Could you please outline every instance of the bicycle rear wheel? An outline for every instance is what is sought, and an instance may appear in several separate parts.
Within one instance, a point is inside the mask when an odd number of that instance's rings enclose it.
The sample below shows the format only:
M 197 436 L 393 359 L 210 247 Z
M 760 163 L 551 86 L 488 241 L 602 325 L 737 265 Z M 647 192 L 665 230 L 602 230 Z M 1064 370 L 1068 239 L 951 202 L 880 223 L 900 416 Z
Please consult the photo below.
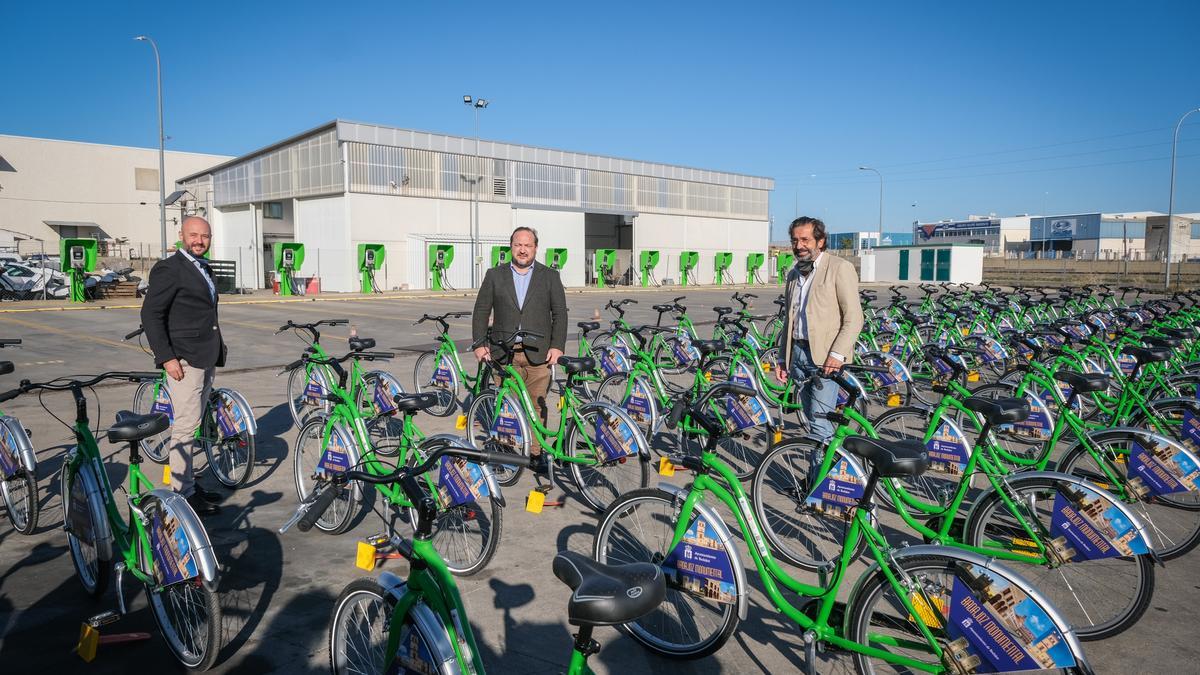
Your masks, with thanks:
M 711 655 L 721 648 L 736 629 L 739 619 L 736 604 L 726 603 L 691 593 L 669 583 L 664 602 L 652 612 L 634 621 L 621 625 L 620 629 L 650 650 L 666 657 L 694 659 Z M 630 492 L 617 499 L 602 516 L 597 529 L 593 557 L 601 563 L 615 565 L 637 562 L 649 562 L 660 566 L 670 552 L 666 551 L 673 537 L 677 515 L 672 495 L 660 489 L 648 488 Z
M 111 574 L 112 560 L 101 557 L 101 539 L 104 535 L 103 527 L 96 519 L 96 514 L 105 512 L 103 504 L 92 502 L 97 498 L 90 490 L 96 483 L 89 466 L 85 464 L 75 467 L 70 466 L 69 461 L 62 469 L 61 492 L 64 503 L 64 521 L 71 558 L 78 577 L 86 592 L 93 597 L 100 597 L 107 588 Z
M 635 447 L 634 454 L 613 459 L 606 454 L 598 438 L 597 425 L 601 423 L 601 416 L 606 414 L 602 408 L 592 408 L 579 411 L 584 424 L 572 424 L 564 448 L 569 457 L 590 457 L 594 462 L 585 464 L 569 461 L 570 472 L 583 500 L 592 508 L 602 513 L 613 500 L 630 491 L 648 486 L 649 477 L 649 464 Z M 629 425 L 633 421 L 620 416 Z
M 140 383 L 135 393 L 132 405 L 132 411 L 140 415 L 148 414 L 153 410 L 156 399 L 156 389 L 159 394 L 157 398 L 161 404 L 170 405 L 170 398 L 166 391 L 165 380 Z M 148 437 L 140 441 L 142 454 L 159 464 L 167 463 L 169 457 L 170 427 L 156 435 Z
M 461 390 L 461 384 L 451 357 L 432 351 L 426 351 L 418 357 L 414 367 L 414 385 L 418 393 L 433 393 L 437 398 L 437 403 L 423 412 L 440 417 L 448 416 L 457 408 Z
M 491 495 L 456 504 L 447 504 L 440 500 L 439 490 L 429 495 L 439 505 L 433 524 L 431 544 L 444 559 L 450 571 L 455 575 L 464 577 L 473 575 L 485 568 L 495 554 L 502 534 L 503 510 Z M 410 466 L 418 464 L 431 453 L 450 444 L 442 439 L 421 445 L 420 452 L 410 456 Z M 437 486 L 440 468 L 431 473 L 433 484 Z M 409 522 L 415 525 L 416 511 L 409 508 Z M 422 478 L 420 485 L 429 493 L 430 483 Z
M 7 516 L 14 529 L 22 534 L 31 534 L 37 527 L 39 508 L 37 484 L 36 479 L 26 470 L 22 468 L 11 477 L 0 482 L 0 493 L 3 497 Z
M 295 426 L 300 427 L 314 415 L 321 413 L 328 414 L 333 405 L 322 397 L 330 392 L 331 374 L 325 366 L 307 363 L 289 372 L 287 385 L 288 405 Z

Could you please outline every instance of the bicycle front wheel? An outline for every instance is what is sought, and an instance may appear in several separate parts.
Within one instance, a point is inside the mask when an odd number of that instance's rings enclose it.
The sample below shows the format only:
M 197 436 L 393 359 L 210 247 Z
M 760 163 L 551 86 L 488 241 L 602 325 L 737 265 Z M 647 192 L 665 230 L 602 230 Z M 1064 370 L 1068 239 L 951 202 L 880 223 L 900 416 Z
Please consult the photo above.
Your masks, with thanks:
M 7 516 L 14 529 L 22 534 L 32 534 L 37 526 L 39 511 L 37 484 L 35 478 L 26 469 L 20 469 L 15 475 L 0 482 L 0 493 L 3 497 Z
M 565 451 L 569 456 L 589 458 L 589 463 L 569 462 L 570 472 L 583 500 L 596 511 L 603 512 L 613 500 L 630 491 L 648 486 L 649 477 L 649 463 L 638 453 L 613 459 L 607 455 L 598 437 L 598 426 L 605 414 L 603 408 L 592 408 L 579 412 L 583 424 L 572 424 L 566 440 Z
M 68 464 L 63 466 L 61 495 L 64 501 L 64 520 L 70 554 L 77 575 L 86 592 L 93 597 L 100 597 L 107 588 L 111 574 L 112 561 L 101 557 L 99 547 L 102 529 L 94 514 L 106 512 L 102 504 L 93 504 L 93 497 L 87 484 L 95 480 L 94 476 L 84 473 L 91 471 L 86 464 L 74 468 Z
M 218 595 L 214 590 L 209 589 L 201 578 L 197 577 L 162 587 L 146 584 L 147 599 L 161 634 L 173 655 L 188 669 L 202 671 L 211 668 L 218 656 L 221 646 L 222 626 L 221 613 Z M 152 518 L 155 509 L 159 508 L 156 500 L 150 499 L 144 501 L 145 512 Z M 152 569 L 153 565 L 143 564 L 144 569 Z
M 327 447 L 324 431 L 326 420 L 322 417 L 317 417 L 305 423 L 298 432 L 294 450 L 294 478 L 297 495 L 300 501 L 306 500 L 315 487 L 315 475 L 325 472 L 321 468 Z M 352 482 L 315 523 L 316 527 L 322 531 L 331 534 L 339 534 L 346 531 L 359 508 L 361 497 L 361 488 L 357 482 Z M 330 439 L 335 434 L 349 434 L 344 430 L 336 427 L 330 431 Z M 342 461 L 350 461 L 348 457 Z
M 736 604 L 723 602 L 686 591 L 674 584 L 668 584 L 665 601 L 652 612 L 634 621 L 624 624 L 620 628 L 648 649 L 666 657 L 694 659 L 711 655 L 721 648 L 734 632 L 739 620 Z M 661 565 L 669 553 L 666 549 L 670 544 L 674 534 L 677 512 L 672 494 L 659 489 L 649 488 L 632 491 L 615 500 L 602 516 L 597 529 L 593 557 L 601 563 L 612 565 L 645 562 Z
M 332 673 L 344 675 L 386 672 L 389 661 L 386 651 L 389 631 L 389 622 L 395 606 L 395 601 L 375 579 L 356 579 L 343 590 L 335 605 L 331 625 L 329 639 L 330 668 Z
M 1080 560 L 1053 566 L 1042 565 L 1037 557 L 1030 560 L 1031 564 L 1020 569 L 1023 576 L 1043 592 L 1047 598 L 1072 624 L 1080 640 L 1099 640 L 1121 633 L 1137 622 L 1149 604 L 1154 588 L 1154 570 L 1150 555 L 1129 555 L 1089 560 Z M 972 510 L 972 516 L 966 527 L 966 543 L 977 547 L 1013 550 L 1029 536 L 1017 517 L 994 490 L 984 495 Z M 1023 480 L 1009 487 L 1011 500 L 1021 505 L 1021 517 L 1027 521 L 1035 518 L 1046 532 L 1052 532 L 1057 497 L 1062 494 L 1065 501 L 1072 484 L 1049 478 Z
M 206 454 L 210 468 L 219 482 L 225 486 L 234 489 L 243 485 L 251 477 L 255 455 L 255 439 L 250 423 L 253 418 L 253 410 L 239 397 L 218 389 L 211 398 L 202 427 L 201 442 Z
M 476 397 L 469 408 L 467 423 L 468 437 L 474 448 L 490 452 L 504 452 L 526 457 L 530 455 L 532 439 L 530 428 L 520 405 L 513 396 L 506 394 L 497 414 L 496 392 L 488 391 Z M 508 487 L 517 482 L 525 468 L 505 465 L 493 465 L 491 469 L 499 486 Z
M 428 414 L 440 417 L 449 416 L 457 407 L 462 388 L 454 366 L 449 356 L 441 356 L 438 352 L 428 351 L 418 356 L 414 369 L 414 385 L 418 393 L 433 393 L 437 398 L 437 403 L 423 411 Z

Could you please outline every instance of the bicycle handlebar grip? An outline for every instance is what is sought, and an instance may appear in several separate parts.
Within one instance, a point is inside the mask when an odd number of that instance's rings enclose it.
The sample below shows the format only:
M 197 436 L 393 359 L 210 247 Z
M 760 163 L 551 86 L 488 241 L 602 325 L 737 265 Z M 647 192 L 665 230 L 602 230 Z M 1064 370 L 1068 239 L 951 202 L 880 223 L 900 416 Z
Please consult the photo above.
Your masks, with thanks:
M 161 372 L 155 371 L 132 371 L 127 373 L 123 373 L 122 376 L 126 377 L 132 380 L 155 380 L 161 377 Z
M 688 408 L 688 402 L 686 397 L 681 397 L 675 401 L 669 413 L 666 423 L 667 428 L 672 430 L 676 428 L 684 412 Z
M 298 368 L 302 366 L 304 362 L 304 358 L 298 359 L 284 366 L 283 371 L 290 371 Z
M 124 336 L 123 340 L 128 340 L 138 336 L 144 332 L 144 327 L 140 327 L 135 330 Z M 0 344 L 4 344 L 3 341 L 0 341 Z
M 0 402 L 8 401 L 15 398 L 23 393 L 22 389 L 19 388 L 0 393 Z
M 709 391 L 710 397 L 722 393 L 735 394 L 745 396 L 754 396 L 758 394 L 755 389 L 749 386 L 734 382 L 722 382 L 714 385 Z
M 349 319 L 333 319 L 331 320 L 324 320 L 318 323 L 320 323 L 331 326 L 345 325 L 349 323 Z
M 338 497 L 343 488 L 331 485 L 319 495 L 317 499 L 297 524 L 298 529 L 302 532 L 306 532 L 310 530 L 316 522 L 332 504 L 334 500 Z
M 22 344 L 22 339 L 16 338 L 17 339 L 7 338 L 0 338 L 0 347 L 5 346 Z

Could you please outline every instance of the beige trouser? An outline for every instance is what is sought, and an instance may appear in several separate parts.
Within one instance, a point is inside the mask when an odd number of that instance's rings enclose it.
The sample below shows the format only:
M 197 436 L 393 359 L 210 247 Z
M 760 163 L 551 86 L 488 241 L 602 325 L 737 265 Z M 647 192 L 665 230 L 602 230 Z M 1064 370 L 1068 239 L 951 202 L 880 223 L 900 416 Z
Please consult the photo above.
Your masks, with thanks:
M 205 403 L 211 390 L 215 374 L 215 368 L 203 369 L 190 366 L 183 360 L 179 360 L 185 377 L 178 382 L 168 375 L 167 379 L 174 415 L 169 444 L 169 459 L 171 474 L 171 488 L 186 498 L 194 492 L 195 483 L 193 465 L 193 457 L 197 447 L 195 433 L 199 427 Z

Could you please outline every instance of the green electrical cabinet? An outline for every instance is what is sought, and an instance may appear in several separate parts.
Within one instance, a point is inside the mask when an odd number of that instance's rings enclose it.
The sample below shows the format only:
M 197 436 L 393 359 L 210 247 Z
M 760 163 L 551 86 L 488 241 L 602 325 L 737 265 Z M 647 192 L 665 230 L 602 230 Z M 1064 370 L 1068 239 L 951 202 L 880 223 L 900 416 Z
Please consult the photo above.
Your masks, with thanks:
M 907 281 L 909 278 L 909 266 L 910 250 L 904 249 L 899 251 L 898 279 L 902 281 Z
M 699 260 L 699 253 L 695 251 L 682 251 L 680 254 L 680 263 L 681 285 L 688 286 L 689 275 L 694 283 L 696 282 L 693 270 L 697 267 Z
M 763 283 L 757 271 L 764 265 L 766 255 L 762 253 L 749 253 L 747 256 L 746 271 L 747 269 L 747 284 Z
M 720 285 L 727 280 L 732 284 L 732 278 L 729 277 L 728 270 L 732 263 L 733 257 L 733 252 L 718 252 L 714 254 L 714 284 Z
M 430 286 L 431 290 L 444 290 L 447 285 L 447 272 L 454 258 L 454 246 L 450 244 L 430 244 L 428 248 L 428 268 L 431 280 Z
M 602 288 L 607 286 L 606 278 L 615 271 L 617 253 L 616 249 L 596 249 L 594 256 L 594 270 L 597 282 L 597 286 Z
M 641 286 L 645 287 L 650 285 L 650 281 L 654 278 L 654 271 L 660 259 L 660 251 L 656 250 L 645 250 L 640 253 L 639 258 L 639 268 L 641 272 Z M 657 285 L 656 279 L 654 284 Z
M 545 264 L 552 269 L 561 270 L 565 265 L 568 255 L 568 249 L 564 248 L 547 248 L 545 256 Z
M 281 296 L 290 296 L 299 294 L 299 290 L 296 286 L 295 274 L 302 266 L 304 259 L 304 244 L 296 242 L 278 242 L 273 245 L 273 254 L 274 266 L 279 282 L 279 292 Z
M 785 283 L 789 271 L 793 266 L 795 262 L 795 257 L 794 253 L 779 253 L 776 257 L 777 284 L 782 285 Z
M 494 267 L 503 264 L 510 263 L 512 258 L 511 247 L 507 245 L 497 245 L 492 247 L 491 252 L 491 266 Z
M 385 257 L 386 250 L 384 244 L 374 244 L 364 243 L 357 246 L 357 264 L 361 277 L 361 284 L 360 289 L 362 293 L 377 293 L 382 292 L 375 280 L 375 272 L 382 267 Z
M 96 267 L 97 251 L 98 243 L 96 239 L 84 238 L 65 238 L 60 241 L 60 253 L 61 269 L 68 275 L 70 287 L 70 302 L 86 302 L 86 274 L 94 271 Z

